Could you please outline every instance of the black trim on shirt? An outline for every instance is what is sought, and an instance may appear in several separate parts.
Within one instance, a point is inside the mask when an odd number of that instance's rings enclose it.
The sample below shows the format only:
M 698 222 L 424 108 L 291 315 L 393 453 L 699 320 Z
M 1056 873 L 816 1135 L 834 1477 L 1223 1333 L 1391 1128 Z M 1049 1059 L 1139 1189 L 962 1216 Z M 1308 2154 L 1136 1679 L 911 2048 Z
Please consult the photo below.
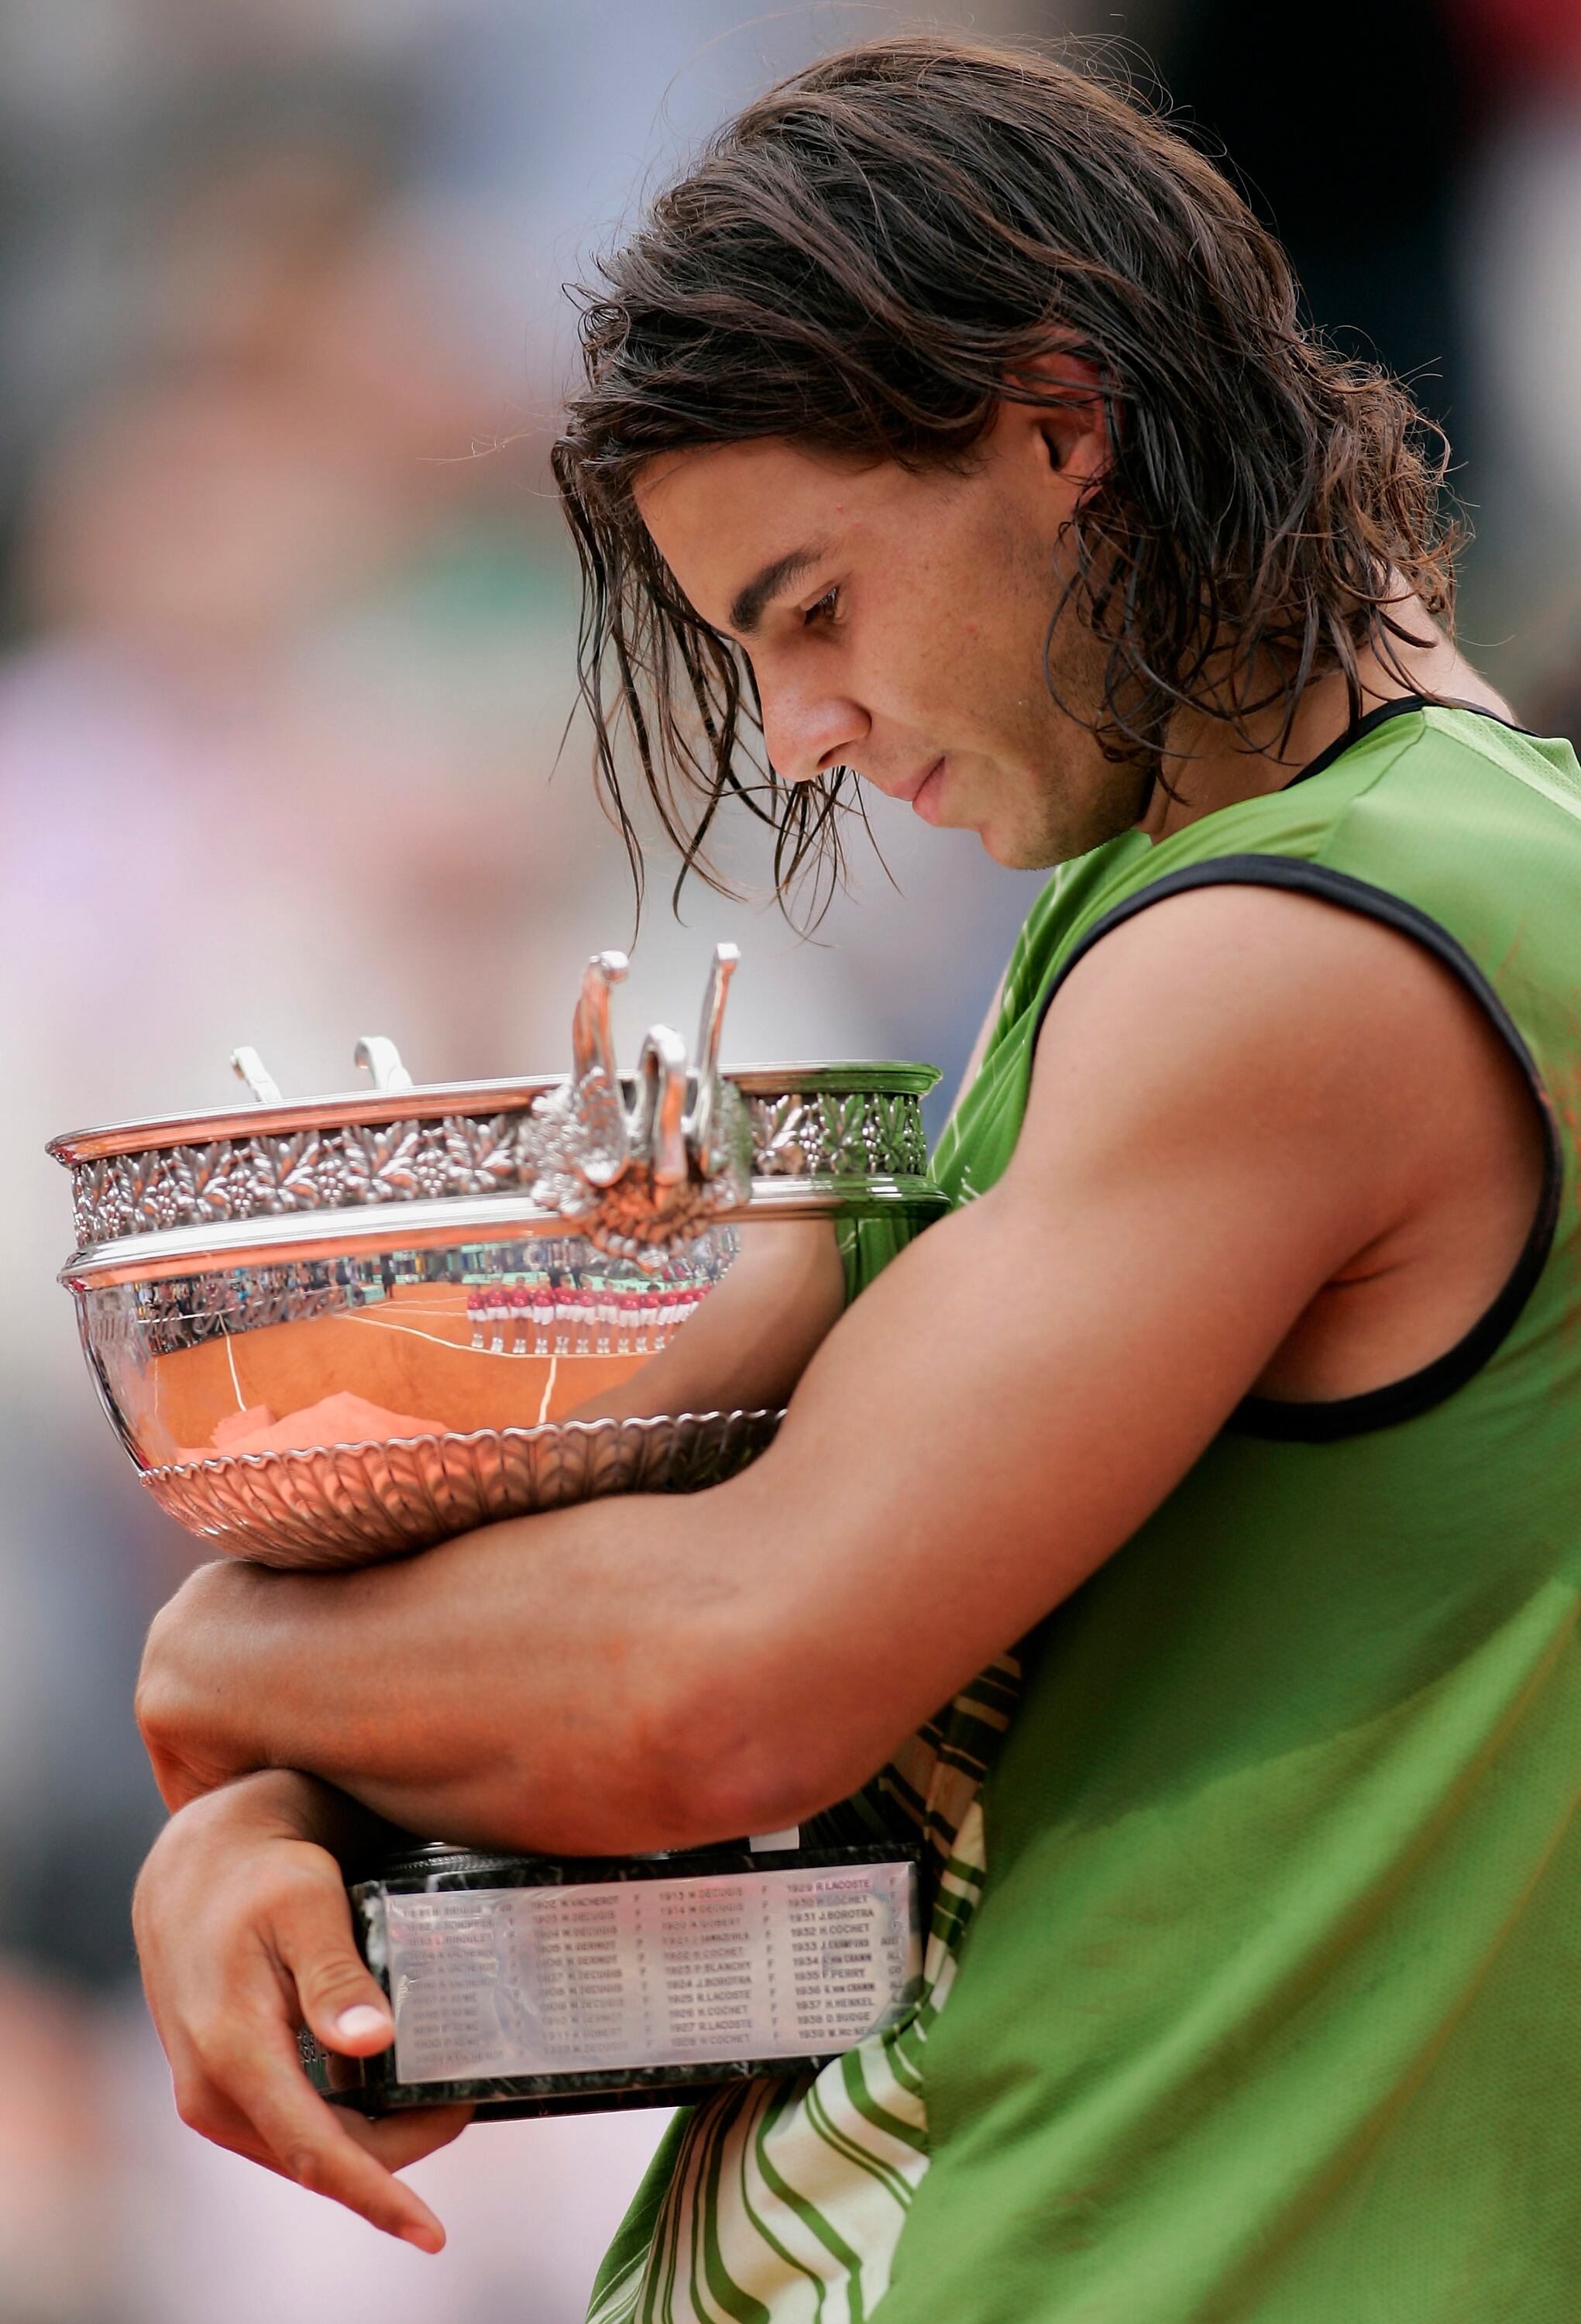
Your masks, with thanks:
M 1446 697 L 1435 697 L 1414 694 L 1391 699 L 1354 721 L 1346 731 L 1280 788 L 1286 790 L 1325 771 L 1339 757 L 1382 725 L 1395 717 L 1434 708 L 1457 708 L 1487 718 L 1512 732 L 1528 734 L 1531 732 L 1483 705 Z
M 1539 1106 L 1545 1140 L 1544 1177 L 1532 1222 L 1514 1268 L 1487 1309 L 1454 1346 L 1421 1369 L 1378 1388 L 1336 1399 L 1301 1401 L 1248 1395 L 1227 1424 L 1244 1434 L 1284 1441 L 1330 1442 L 1411 1419 L 1444 1400 L 1474 1376 L 1506 1337 L 1535 1287 L 1551 1248 L 1558 1220 L 1563 1171 L 1563 1150 L 1551 1102 L 1532 1055 L 1497 992 L 1468 954 L 1439 923 L 1392 892 L 1332 869 L 1288 857 L 1246 853 L 1226 855 L 1176 871 L 1113 908 L 1082 938 L 1045 993 L 1033 1033 L 1034 1051 L 1052 1000 L 1073 968 L 1108 931 L 1169 895 L 1215 885 L 1264 886 L 1306 893 L 1379 921 L 1418 941 L 1454 973 L 1481 1006 L 1519 1065 Z M 1397 713 L 1399 705 L 1388 705 L 1362 726 Z

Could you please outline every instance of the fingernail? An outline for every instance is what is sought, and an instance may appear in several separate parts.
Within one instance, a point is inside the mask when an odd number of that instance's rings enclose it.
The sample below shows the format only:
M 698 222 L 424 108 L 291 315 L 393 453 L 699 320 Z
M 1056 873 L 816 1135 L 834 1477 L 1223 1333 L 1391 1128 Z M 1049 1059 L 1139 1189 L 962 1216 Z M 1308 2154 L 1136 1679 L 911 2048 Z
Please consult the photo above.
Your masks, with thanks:
M 443 2234 L 437 2227 L 413 2223 L 400 2231 L 401 2239 L 431 2255 L 436 2255 L 442 2249 L 444 2241 Z
M 389 2038 L 393 2030 L 386 2014 L 372 2005 L 364 2004 L 348 2007 L 338 2015 L 336 2021 L 336 2031 L 344 2037 L 352 2040 L 360 2040 L 377 2034 Z

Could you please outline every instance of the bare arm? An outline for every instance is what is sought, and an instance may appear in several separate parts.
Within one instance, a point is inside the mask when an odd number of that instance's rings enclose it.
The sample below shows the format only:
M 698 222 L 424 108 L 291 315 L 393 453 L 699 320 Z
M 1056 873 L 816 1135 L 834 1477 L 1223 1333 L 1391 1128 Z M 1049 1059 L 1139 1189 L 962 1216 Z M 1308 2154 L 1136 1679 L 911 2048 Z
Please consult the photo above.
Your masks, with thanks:
M 1408 1290 L 1432 1261 L 1417 1230 L 1495 1075 L 1451 980 L 1406 940 L 1308 899 L 1228 889 L 1172 898 L 1116 931 L 1076 970 L 1044 1028 L 1022 1142 L 1002 1183 L 908 1249 L 834 1328 L 801 1383 L 777 1444 L 744 1477 L 694 1499 L 616 1500 L 494 1527 L 409 1561 L 333 1577 L 205 1568 L 154 1627 L 140 1711 L 170 1798 L 261 1763 L 307 1767 L 409 1827 L 459 1839 L 584 1853 L 688 1844 L 793 1821 L 863 1781 L 899 1738 L 1115 1552 L 1191 1465 L 1325 1286 L 1359 1265 Z
M 727 1383 L 730 1405 L 738 1409 L 773 1409 L 784 1404 L 844 1303 L 844 1276 L 832 1222 L 811 1218 L 752 1225 L 726 1276 L 673 1340 L 623 1384 L 578 1406 L 571 1417 L 584 1419 L 718 1409 Z

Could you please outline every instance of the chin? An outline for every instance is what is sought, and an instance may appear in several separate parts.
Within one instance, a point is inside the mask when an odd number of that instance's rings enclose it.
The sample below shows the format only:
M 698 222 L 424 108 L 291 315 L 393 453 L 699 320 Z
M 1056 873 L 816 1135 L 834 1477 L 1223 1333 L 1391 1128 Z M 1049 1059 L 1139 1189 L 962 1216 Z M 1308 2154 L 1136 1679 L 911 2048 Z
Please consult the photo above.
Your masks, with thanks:
M 1036 843 L 1030 835 L 1001 831 L 990 826 L 979 826 L 979 835 L 982 847 L 991 860 L 1003 868 L 1018 871 L 1045 869 L 1065 858 L 1056 853 L 1051 853 L 1048 844 Z

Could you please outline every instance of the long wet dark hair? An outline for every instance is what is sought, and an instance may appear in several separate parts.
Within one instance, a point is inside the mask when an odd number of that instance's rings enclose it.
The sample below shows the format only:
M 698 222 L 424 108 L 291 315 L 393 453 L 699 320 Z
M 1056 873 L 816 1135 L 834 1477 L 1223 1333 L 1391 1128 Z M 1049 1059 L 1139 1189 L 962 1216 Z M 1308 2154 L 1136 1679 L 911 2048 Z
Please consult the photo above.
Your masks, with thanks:
M 584 374 L 551 457 L 584 572 L 579 672 L 595 736 L 596 770 L 642 887 L 642 852 L 617 766 L 622 724 L 682 866 L 719 884 L 708 847 L 720 805 L 733 794 L 776 827 L 775 881 L 782 899 L 809 868 L 837 872 L 850 770 L 793 786 L 765 763 L 752 671 L 740 650 L 699 619 L 663 563 L 635 509 L 632 481 L 656 454 L 777 436 L 859 457 L 966 466 L 1006 392 L 1055 404 L 1060 393 L 1025 383 L 1033 360 L 1057 349 L 1096 365 L 1106 402 L 1112 456 L 1074 512 L 1072 575 L 1052 610 L 1049 634 L 1071 604 L 1108 650 L 1101 707 L 1089 722 L 1109 758 L 1154 763 L 1172 718 L 1190 707 L 1251 742 L 1250 724 L 1281 711 L 1285 734 L 1310 680 L 1341 669 L 1358 711 L 1357 654 L 1370 645 L 1401 678 L 1401 582 L 1436 619 L 1451 616 L 1456 525 L 1442 492 L 1447 450 L 1399 384 L 1374 367 L 1342 359 L 1303 326 L 1287 257 L 1209 159 L 1130 94 L 1052 57 L 908 35 L 845 50 L 783 81 L 722 129 L 579 292 Z

